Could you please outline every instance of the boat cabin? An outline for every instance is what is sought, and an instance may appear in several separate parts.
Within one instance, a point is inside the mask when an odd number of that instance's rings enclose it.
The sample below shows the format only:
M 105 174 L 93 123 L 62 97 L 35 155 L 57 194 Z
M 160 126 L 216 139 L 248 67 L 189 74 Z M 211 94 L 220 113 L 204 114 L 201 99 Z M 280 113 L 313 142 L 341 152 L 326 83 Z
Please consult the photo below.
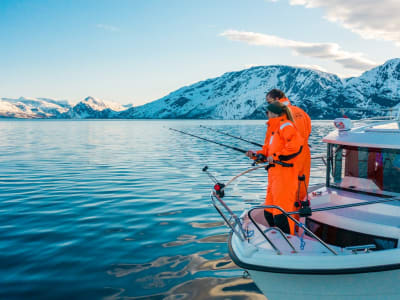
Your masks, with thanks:
M 328 143 L 328 147 L 327 186 L 332 186 L 343 189 L 380 195 L 400 195 L 400 123 L 391 121 L 385 124 L 367 126 L 349 131 L 339 131 L 327 136 L 323 141 Z
M 327 206 L 327 201 L 331 205 L 343 205 L 351 203 L 382 201 L 381 203 L 334 210 L 315 214 L 306 220 L 306 224 L 313 232 L 327 243 L 343 247 L 354 246 L 366 244 L 374 244 L 377 250 L 395 248 L 399 247 L 399 229 L 398 218 L 400 214 L 400 125 L 399 121 L 389 121 L 377 124 L 372 124 L 351 130 L 342 129 L 332 133 L 322 140 L 328 144 L 327 151 L 327 162 L 326 187 L 310 200 L 313 208 Z

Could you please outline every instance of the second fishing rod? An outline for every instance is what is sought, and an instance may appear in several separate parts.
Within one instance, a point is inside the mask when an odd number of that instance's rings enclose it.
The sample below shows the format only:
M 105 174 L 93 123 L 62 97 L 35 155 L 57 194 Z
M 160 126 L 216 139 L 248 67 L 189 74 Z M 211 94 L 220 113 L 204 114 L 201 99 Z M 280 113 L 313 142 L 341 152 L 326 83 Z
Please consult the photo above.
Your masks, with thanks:
M 209 142 L 219 145 L 223 147 L 231 149 L 245 154 L 248 151 L 232 146 L 228 145 L 215 141 L 202 137 L 189 133 L 179 130 L 173 128 L 169 128 L 170 130 L 186 135 L 200 139 Z M 266 162 L 266 158 L 265 156 L 261 154 L 256 154 L 258 155 L 253 155 L 254 162 L 253 165 Z M 282 162 L 282 161 L 275 160 L 274 159 L 273 164 L 278 164 L 284 167 L 293 167 L 293 164 L 289 163 Z
M 259 147 L 263 147 L 263 145 L 256 142 L 245 139 L 240 136 L 235 136 L 223 131 L 216 129 L 208 127 L 201 125 L 200 126 L 200 127 L 225 135 L 236 139 L 241 140 L 254 145 Z
M 253 141 L 245 139 L 240 136 L 235 136 L 223 131 L 205 126 L 201 125 L 199 126 L 208 130 L 216 132 L 230 137 L 252 144 L 256 146 L 263 147 L 263 145 Z M 313 160 L 317 159 L 321 159 L 325 166 L 327 165 L 326 158 L 324 154 L 322 153 L 318 153 L 316 154 L 311 156 L 310 158 Z M 312 148 L 309 144 L 310 149 L 312 149 Z

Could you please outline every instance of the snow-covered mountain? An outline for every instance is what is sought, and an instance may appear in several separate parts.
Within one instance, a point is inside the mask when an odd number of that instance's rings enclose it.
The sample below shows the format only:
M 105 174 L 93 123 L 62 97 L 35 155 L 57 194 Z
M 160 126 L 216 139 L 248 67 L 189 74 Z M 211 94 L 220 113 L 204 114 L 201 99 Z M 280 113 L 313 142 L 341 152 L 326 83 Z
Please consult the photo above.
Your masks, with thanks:
M 75 118 L 79 119 L 92 118 L 118 118 L 120 112 L 128 109 L 131 105 L 124 106 L 118 103 L 97 99 L 92 97 L 88 97 L 74 105 L 67 101 L 54 100 L 45 98 L 26 98 L 22 97 L 18 99 L 2 98 L 0 100 L 0 117 L 27 118 Z
M 345 107 L 366 107 L 374 109 L 391 107 L 400 102 L 400 59 L 392 59 L 382 65 L 364 73 L 359 77 L 341 79 L 336 75 L 310 69 L 278 65 L 253 67 L 242 71 L 226 73 L 220 77 L 203 81 L 180 89 L 158 100 L 136 108 L 132 111 L 130 118 L 181 118 L 244 119 L 265 118 L 265 93 L 273 88 L 278 88 L 284 91 L 294 105 L 299 106 L 309 113 L 312 118 L 332 118 L 340 116 L 339 109 Z M 353 113 L 349 111 L 345 113 L 350 116 L 359 116 L 366 113 Z M 371 111 L 370 115 L 380 114 L 378 111 Z
M 147 119 L 176 118 L 221 119 L 265 119 L 265 93 L 273 88 L 278 88 L 284 91 L 293 104 L 301 107 L 314 119 L 334 118 L 341 115 L 338 109 L 348 107 L 371 108 L 369 112 L 355 112 L 346 111 L 346 115 L 351 116 L 374 115 L 379 114 L 378 109 L 392 107 L 400 103 L 400 58 L 388 61 L 384 64 L 368 71 L 357 77 L 342 79 L 335 75 L 311 69 L 278 65 L 254 67 L 240 71 L 226 73 L 219 77 L 199 82 L 179 89 L 160 99 L 139 107 L 126 106 L 89 97 L 74 105 L 67 102 L 41 98 L 35 99 L 20 98 L 16 99 L 0 98 L 0 116 L 6 117 L 29 118 L 132 118 Z
M 28 118 L 51 118 L 57 116 L 66 112 L 70 110 L 71 106 L 67 101 L 58 101 L 50 99 L 44 98 L 26 98 L 22 97 L 17 99 L 3 98 L 0 99 L 0 117 Z
M 86 98 L 70 108 L 68 111 L 60 115 L 59 118 L 71 118 L 75 119 L 76 118 L 80 119 L 91 118 L 118 118 L 119 112 L 126 110 L 128 108 L 118 103 L 107 101 L 102 100 L 91 97 Z

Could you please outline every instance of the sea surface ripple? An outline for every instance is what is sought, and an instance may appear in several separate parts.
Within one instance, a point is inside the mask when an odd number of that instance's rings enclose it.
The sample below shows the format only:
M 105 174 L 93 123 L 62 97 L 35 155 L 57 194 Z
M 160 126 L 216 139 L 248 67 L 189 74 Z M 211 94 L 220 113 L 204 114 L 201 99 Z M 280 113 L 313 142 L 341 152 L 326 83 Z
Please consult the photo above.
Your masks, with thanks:
M 224 182 L 250 166 L 249 160 L 241 153 L 169 130 L 174 128 L 244 149 L 258 149 L 246 143 L 205 129 L 200 124 L 263 143 L 266 127 L 264 121 L 225 121 L 161 120 L 157 121 L 139 120 L 0 120 L 0 161 L 0 299 L 266 299 L 250 279 L 242 277 L 243 271 L 233 264 L 228 255 L 226 240 L 228 230 L 211 204 L 209 194 L 213 184 L 202 170 L 204 165 L 208 165 L 210 172 Z M 238 214 L 245 208 L 262 203 L 265 196 L 266 172 L 260 170 L 238 180 L 227 193 L 226 200 Z M 320 139 L 332 129 L 331 122 L 313 121 L 313 131 L 310 141 L 313 153 L 326 153 L 325 146 Z M 311 182 L 322 182 L 325 172 L 321 161 L 313 161 L 312 170 L 314 177 Z

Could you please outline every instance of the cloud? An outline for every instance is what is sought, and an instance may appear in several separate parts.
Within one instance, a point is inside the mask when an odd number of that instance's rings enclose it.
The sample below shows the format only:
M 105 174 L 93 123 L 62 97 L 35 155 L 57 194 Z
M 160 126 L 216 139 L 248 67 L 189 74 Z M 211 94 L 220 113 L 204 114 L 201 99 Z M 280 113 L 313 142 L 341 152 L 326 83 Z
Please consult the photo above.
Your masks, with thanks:
M 219 35 L 230 39 L 228 40 L 244 42 L 251 45 L 285 48 L 291 49 L 295 55 L 301 55 L 309 57 L 332 60 L 342 65 L 344 68 L 363 71 L 379 65 L 375 62 L 364 58 L 362 53 L 345 51 L 341 49 L 339 45 L 335 43 L 313 43 L 284 39 L 276 36 L 258 33 L 233 30 L 226 30 Z
M 116 32 L 120 30 L 119 28 L 111 25 L 103 24 L 97 24 L 96 27 L 110 32 Z
M 311 65 L 303 64 L 299 64 L 294 66 L 296 67 L 310 69 L 311 69 L 323 72 L 329 72 L 326 69 L 318 65 Z
M 350 0 L 290 0 L 290 5 L 301 5 L 310 8 L 321 7 L 325 12 L 325 18 L 330 21 L 337 23 L 366 39 L 371 39 L 392 41 L 398 46 L 400 46 L 400 17 L 399 19 L 400 4 L 400 0 Z
M 254 67 L 263 66 L 259 64 L 246 64 L 245 63 L 244 68 L 247 69 Z

